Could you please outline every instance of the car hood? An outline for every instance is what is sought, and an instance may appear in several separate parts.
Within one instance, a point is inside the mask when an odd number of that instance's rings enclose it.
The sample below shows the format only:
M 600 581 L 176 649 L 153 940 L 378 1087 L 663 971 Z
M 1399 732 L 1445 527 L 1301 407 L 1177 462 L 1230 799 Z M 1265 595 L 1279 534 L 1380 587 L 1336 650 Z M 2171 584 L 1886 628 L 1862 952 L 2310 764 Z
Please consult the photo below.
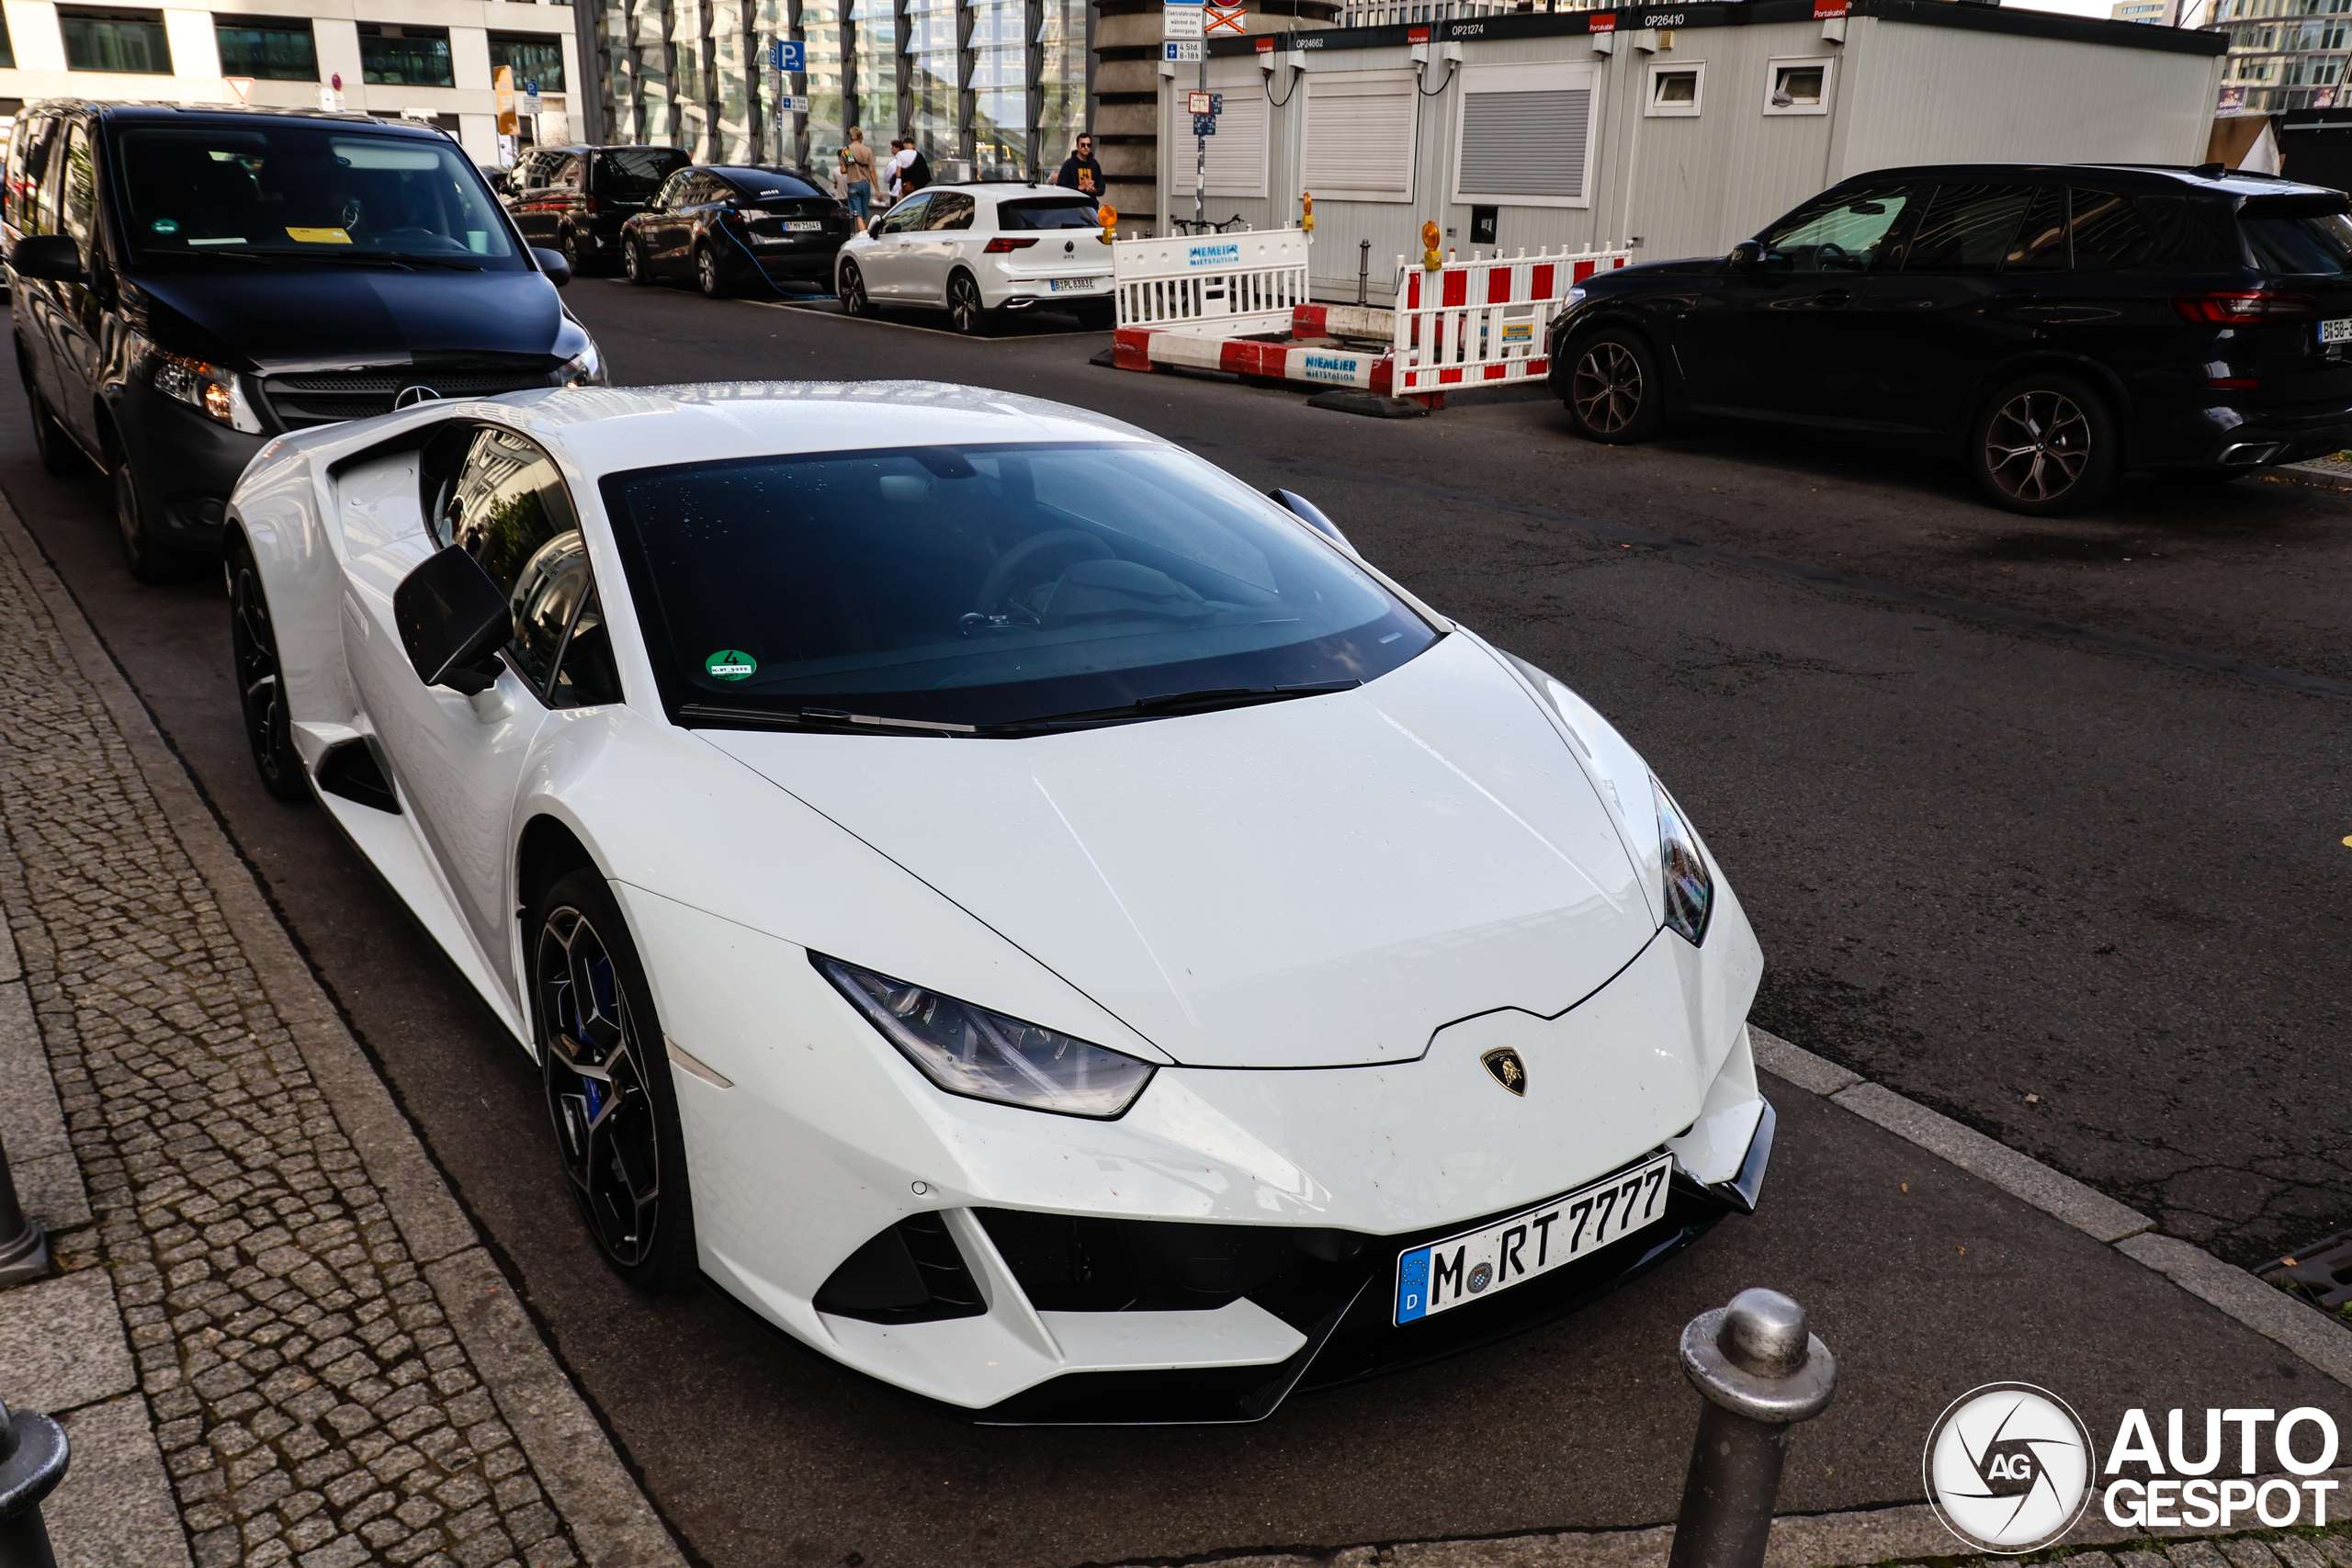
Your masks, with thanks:
M 464 353 L 469 356 L 549 355 L 555 347 L 562 312 L 554 286 L 537 271 L 486 272 L 288 266 L 236 272 L 142 273 L 132 276 L 144 332 L 165 347 L 236 366 L 264 370 L 405 361 L 434 354 Z
M 1505 1007 L 1553 1017 L 1598 988 L 1641 951 L 1657 924 L 1613 818 L 1537 702 L 1476 641 L 1457 635 L 1368 686 L 1346 693 L 1043 738 L 997 740 L 719 731 L 703 737 L 856 835 L 1047 965 L 1182 1065 L 1232 1067 L 1323 1067 L 1417 1059 L 1444 1024 Z M 840 954 L 922 984 L 922 954 Z

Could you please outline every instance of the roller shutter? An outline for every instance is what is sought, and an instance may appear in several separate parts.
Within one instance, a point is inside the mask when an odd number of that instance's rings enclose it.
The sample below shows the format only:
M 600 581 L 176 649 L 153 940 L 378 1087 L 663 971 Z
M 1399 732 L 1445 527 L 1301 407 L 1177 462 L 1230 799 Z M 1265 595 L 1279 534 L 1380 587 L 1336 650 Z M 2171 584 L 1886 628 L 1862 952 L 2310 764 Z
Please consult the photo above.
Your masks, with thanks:
M 1267 147 L 1268 107 L 1253 69 L 1246 84 L 1217 87 L 1224 94 L 1223 114 L 1218 118 L 1216 134 L 1206 140 L 1205 194 L 1212 196 L 1263 197 L 1267 190 Z M 1192 183 L 1192 142 L 1188 118 L 1180 112 L 1175 118 L 1177 156 L 1171 162 L 1170 197 L 1188 208 Z
M 1465 82 L 1460 108 L 1455 199 L 1521 205 L 1585 206 L 1589 200 L 1594 88 L 1589 73 L 1571 77 L 1556 69 L 1505 67 L 1479 73 Z
M 1385 72 L 1376 73 L 1314 74 L 1307 79 L 1306 127 L 1302 170 L 1303 187 L 1320 197 L 1405 202 L 1412 200 L 1417 87 L 1410 72 Z

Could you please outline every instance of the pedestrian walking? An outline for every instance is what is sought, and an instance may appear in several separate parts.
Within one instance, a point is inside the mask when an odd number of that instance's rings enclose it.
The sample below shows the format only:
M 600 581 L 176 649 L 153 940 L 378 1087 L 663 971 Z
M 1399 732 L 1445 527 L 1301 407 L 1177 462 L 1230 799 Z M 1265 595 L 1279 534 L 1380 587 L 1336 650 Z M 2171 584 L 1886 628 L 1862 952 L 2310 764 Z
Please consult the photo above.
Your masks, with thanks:
M 853 215 L 856 231 L 864 231 L 872 209 L 876 186 L 876 166 L 873 150 L 865 143 L 861 128 L 854 126 L 848 130 L 848 141 L 841 155 L 846 179 L 845 202 Z
M 903 194 L 912 194 L 931 183 L 931 168 L 912 135 L 909 133 L 903 140 L 903 152 L 899 154 L 901 189 Z
M 1100 199 L 1104 190 L 1102 169 L 1093 155 L 1093 140 L 1090 134 L 1081 134 L 1076 138 L 1073 152 L 1061 166 L 1055 184 Z

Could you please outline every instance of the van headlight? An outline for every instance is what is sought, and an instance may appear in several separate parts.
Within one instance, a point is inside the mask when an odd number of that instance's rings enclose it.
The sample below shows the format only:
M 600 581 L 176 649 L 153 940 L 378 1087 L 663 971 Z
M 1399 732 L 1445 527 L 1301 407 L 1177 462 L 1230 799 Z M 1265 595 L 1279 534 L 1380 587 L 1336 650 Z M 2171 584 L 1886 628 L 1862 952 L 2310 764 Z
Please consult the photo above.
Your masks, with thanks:
M 592 340 L 582 351 L 564 363 L 551 377 L 553 384 L 562 388 L 598 387 L 608 385 L 599 352 Z
M 234 370 L 193 357 L 174 354 L 143 340 L 139 343 L 136 364 L 150 384 L 158 393 L 180 401 L 242 433 L 260 434 L 262 423 L 243 391 L 241 378 Z

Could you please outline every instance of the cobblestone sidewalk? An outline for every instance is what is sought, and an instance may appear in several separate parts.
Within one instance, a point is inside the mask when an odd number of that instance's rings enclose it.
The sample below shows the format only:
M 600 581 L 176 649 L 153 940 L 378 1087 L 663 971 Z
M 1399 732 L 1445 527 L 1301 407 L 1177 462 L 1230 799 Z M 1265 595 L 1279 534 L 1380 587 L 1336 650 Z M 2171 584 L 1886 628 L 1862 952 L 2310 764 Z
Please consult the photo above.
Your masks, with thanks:
M 110 667 L 96 672 L 88 631 L 69 612 L 11 515 L 1 521 L 0 663 L 11 674 L 0 728 L 0 892 L 93 1222 L 59 1238 L 62 1269 L 110 1281 L 194 1562 L 332 1568 L 365 1563 L 563 1568 L 583 1558 L 582 1530 L 550 1504 L 544 1469 L 511 1423 L 541 1421 L 539 1400 L 508 1411 L 451 1319 L 456 1303 L 436 1292 L 379 1183 L 361 1156 L 303 1047 L 164 808 L 119 721 L 126 691 Z M 537 1446 L 567 1463 L 584 1440 L 577 1416 Z M 587 1553 L 596 1562 L 676 1558 L 656 1528 L 650 1550 L 637 1548 Z

